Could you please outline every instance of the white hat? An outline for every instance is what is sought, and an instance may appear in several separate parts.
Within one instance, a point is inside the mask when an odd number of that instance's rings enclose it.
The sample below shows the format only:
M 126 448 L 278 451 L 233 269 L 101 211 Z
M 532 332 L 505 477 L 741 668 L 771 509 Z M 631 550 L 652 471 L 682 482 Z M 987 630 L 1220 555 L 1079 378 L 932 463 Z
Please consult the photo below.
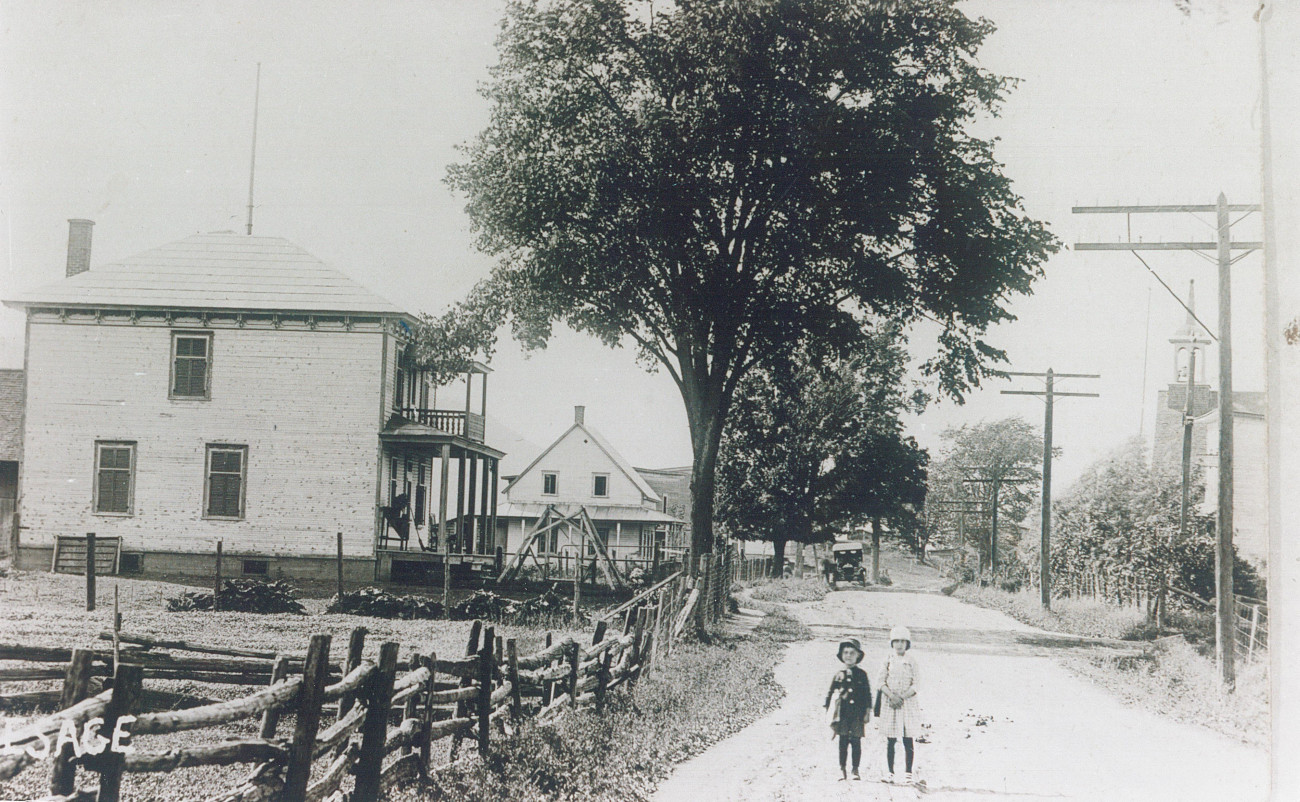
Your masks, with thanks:
M 911 639 L 910 632 L 907 627 L 901 626 L 896 626 L 891 629 L 889 637 L 890 643 L 900 640 L 906 641 L 910 647 Z

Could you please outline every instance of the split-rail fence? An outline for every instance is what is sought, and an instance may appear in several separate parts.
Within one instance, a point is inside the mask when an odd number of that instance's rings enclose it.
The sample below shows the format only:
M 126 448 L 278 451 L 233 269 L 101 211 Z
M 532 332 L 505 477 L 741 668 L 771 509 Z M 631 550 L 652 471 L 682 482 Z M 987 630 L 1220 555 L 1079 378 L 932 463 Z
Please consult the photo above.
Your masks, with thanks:
M 31 705 L 58 709 L 10 733 L 11 750 L 0 756 L 0 783 L 38 765 L 48 765 L 50 794 L 45 802 L 84 800 L 115 802 L 122 797 L 123 774 L 183 770 L 190 767 L 249 764 L 253 769 L 239 785 L 210 798 L 215 802 L 249 802 L 259 800 L 371 802 L 391 786 L 440 770 L 430 766 L 433 743 L 449 739 L 451 761 L 466 743 L 486 755 L 495 732 L 498 738 L 526 718 L 545 721 L 572 707 L 590 705 L 600 712 L 610 691 L 634 682 L 673 649 L 678 639 L 695 625 L 709 627 L 725 614 L 732 558 L 703 556 L 698 577 L 676 573 L 597 618 L 589 644 L 548 635 L 543 650 L 519 656 L 515 640 L 496 636 L 494 626 L 474 621 L 464 655 L 413 654 L 399 661 L 399 643 L 383 642 L 376 660 L 362 659 L 366 629 L 353 630 L 342 662 L 330 663 L 331 636 L 314 635 L 304 656 L 291 656 L 157 639 L 118 631 L 101 633 L 112 649 L 70 649 L 0 644 L 0 660 L 41 664 L 0 670 L 0 682 L 62 678 L 63 689 L 0 695 L 0 706 Z M 212 743 L 179 745 L 164 751 L 112 751 L 79 754 L 72 743 L 50 750 L 68 722 L 78 734 L 88 720 L 103 719 L 98 732 L 108 738 L 125 716 L 122 730 L 136 736 L 218 728 L 246 719 L 258 719 L 258 737 L 226 741 L 217 729 Z M 266 686 L 240 698 L 174 710 L 145 680 L 177 680 Z M 171 651 L 198 652 L 204 656 L 180 657 Z M 344 778 L 353 776 L 352 790 L 344 792 Z M 292 727 L 280 723 L 281 716 L 292 716 Z

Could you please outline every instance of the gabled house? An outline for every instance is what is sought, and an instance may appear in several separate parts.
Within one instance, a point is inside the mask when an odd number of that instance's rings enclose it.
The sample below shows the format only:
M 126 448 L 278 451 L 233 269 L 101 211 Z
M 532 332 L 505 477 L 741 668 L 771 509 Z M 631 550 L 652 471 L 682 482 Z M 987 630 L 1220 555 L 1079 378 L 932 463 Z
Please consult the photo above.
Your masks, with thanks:
M 680 553 L 682 520 L 664 510 L 664 500 L 635 468 L 597 431 L 585 422 L 585 408 L 577 405 L 573 424 L 519 473 L 508 480 L 498 512 L 498 539 L 505 538 L 508 553 L 517 553 L 524 544 L 525 536 L 550 505 L 565 516 L 583 506 L 593 521 L 597 537 L 604 543 L 611 557 L 624 568 L 653 561 L 657 545 L 661 556 Z M 592 557 L 593 548 L 580 546 L 580 539 L 565 529 L 556 529 L 538 545 L 543 555 Z
M 4 301 L 27 312 L 24 454 L 18 502 L 23 524 L 16 563 L 25 569 L 49 569 L 58 538 L 96 533 L 98 538 L 119 538 L 123 570 L 204 575 L 211 573 L 219 540 L 232 573 L 333 577 L 337 538 L 341 536 L 345 571 L 354 579 L 386 578 L 413 563 L 451 562 L 489 572 L 495 564 L 492 513 L 500 452 L 485 445 L 485 368 L 477 365 L 466 377 L 465 409 L 430 409 L 431 377 L 407 357 L 414 317 L 285 239 L 224 233 L 194 235 L 119 262 L 90 269 L 90 220 L 71 223 L 67 277 Z M 456 542 L 438 533 L 453 511 L 473 523 Z M 475 375 L 481 377 L 477 410 L 472 395 Z

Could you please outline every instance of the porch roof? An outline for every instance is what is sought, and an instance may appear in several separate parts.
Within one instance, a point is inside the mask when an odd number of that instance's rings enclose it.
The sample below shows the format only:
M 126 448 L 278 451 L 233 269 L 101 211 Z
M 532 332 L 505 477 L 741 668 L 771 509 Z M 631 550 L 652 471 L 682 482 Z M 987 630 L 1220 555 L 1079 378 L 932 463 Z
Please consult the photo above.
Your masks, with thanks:
M 446 444 L 466 451 L 500 460 L 504 456 L 504 452 L 498 450 L 458 435 L 452 435 L 431 426 L 411 421 L 398 415 L 393 415 L 379 435 L 382 442 L 388 444 L 421 447 L 432 447 Z
M 683 523 L 680 519 L 663 512 L 633 505 L 585 505 L 588 513 L 594 521 L 618 521 L 660 523 Z M 506 502 L 498 508 L 498 518 L 510 517 L 531 518 L 540 517 L 548 506 L 554 506 L 561 515 L 568 515 L 574 513 L 580 505 L 571 503 L 556 503 L 552 505 L 535 502 Z

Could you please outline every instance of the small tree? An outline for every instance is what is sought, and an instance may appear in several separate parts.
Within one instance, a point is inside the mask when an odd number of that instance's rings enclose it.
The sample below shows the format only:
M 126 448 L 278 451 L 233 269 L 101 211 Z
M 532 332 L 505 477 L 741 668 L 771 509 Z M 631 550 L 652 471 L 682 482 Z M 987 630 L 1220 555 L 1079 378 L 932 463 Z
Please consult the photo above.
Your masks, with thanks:
M 1003 355 L 981 339 L 988 326 L 1011 318 L 1007 304 L 1028 290 L 1057 244 L 1043 224 L 1028 217 L 993 155 L 993 144 L 970 133 L 971 123 L 994 113 L 1012 81 L 979 68 L 975 55 L 993 24 L 965 16 L 955 0 L 912 0 L 899 7 L 868 0 L 695 0 L 646 6 L 633 0 L 510 2 L 498 42 L 499 62 L 483 92 L 491 103 L 491 120 L 450 173 L 450 183 L 465 194 L 481 248 L 502 258 L 492 285 L 531 342 L 543 342 L 557 321 L 614 345 L 634 343 L 644 363 L 666 369 L 681 392 L 692 439 L 692 549 L 701 554 L 713 546 L 715 468 L 725 425 L 740 381 L 763 360 L 779 360 L 801 341 L 849 348 L 865 323 L 930 319 L 940 324 L 939 351 L 925 365 L 944 392 L 960 398 Z
M 1043 442 L 1038 429 L 1022 418 L 1010 417 L 1004 419 L 968 424 L 944 431 L 941 436 L 945 443 L 944 456 L 930 473 L 928 498 L 965 503 L 982 503 L 986 511 L 980 514 L 965 513 L 964 532 L 966 541 L 977 546 L 981 555 L 981 565 L 988 561 L 992 542 L 992 507 L 994 482 L 997 482 L 997 500 L 999 552 L 1009 554 L 1015 542 L 1015 533 L 1030 511 L 1036 488 L 1035 482 L 1011 482 L 1014 478 L 1040 479 Z M 944 505 L 932 504 L 927 517 L 932 530 L 955 531 L 960 527 L 959 513 Z

